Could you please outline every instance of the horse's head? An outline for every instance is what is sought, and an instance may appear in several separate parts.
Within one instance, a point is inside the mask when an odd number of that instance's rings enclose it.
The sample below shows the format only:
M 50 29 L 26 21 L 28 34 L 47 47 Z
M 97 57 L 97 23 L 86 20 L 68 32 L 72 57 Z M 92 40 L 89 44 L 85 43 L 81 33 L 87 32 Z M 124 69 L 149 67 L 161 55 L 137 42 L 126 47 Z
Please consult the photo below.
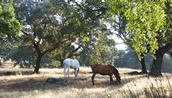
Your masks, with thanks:
M 117 79 L 118 83 L 122 84 L 121 83 L 121 79 L 119 75 Z
M 119 72 L 118 74 L 118 70 L 115 74 L 116 80 L 117 80 L 120 85 L 121 83 L 121 78 Z
M 117 69 L 114 67 L 110 65 L 109 66 L 115 70 L 113 72 L 116 78 L 116 80 L 119 81 L 117 82 L 121 84 L 121 80 L 120 75 Z

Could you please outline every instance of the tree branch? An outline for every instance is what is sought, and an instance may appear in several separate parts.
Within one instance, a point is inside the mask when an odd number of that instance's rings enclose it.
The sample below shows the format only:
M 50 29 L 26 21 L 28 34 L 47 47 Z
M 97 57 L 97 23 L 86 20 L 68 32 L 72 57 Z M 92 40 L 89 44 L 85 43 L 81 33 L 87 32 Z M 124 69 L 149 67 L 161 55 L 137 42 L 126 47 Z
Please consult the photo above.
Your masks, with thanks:
M 163 47 L 161 48 L 162 50 L 163 55 L 164 53 L 168 52 L 168 49 L 169 51 L 172 47 L 172 43 L 169 43 L 167 44 Z
M 21 31 L 22 33 L 27 36 L 34 42 L 36 42 L 35 39 L 36 38 L 33 38 L 30 36 L 29 35 L 26 31 L 22 30 Z
M 79 45 L 79 47 L 73 50 L 68 56 L 68 58 L 72 57 L 73 56 L 77 56 L 81 54 L 82 53 L 77 54 L 74 54 L 75 52 L 79 50 L 82 46 L 82 45 L 83 44 Z
M 42 52 L 42 55 L 46 54 L 47 52 L 51 52 L 59 47 L 60 47 L 60 43 L 63 43 L 69 40 L 64 40 L 64 41 L 56 43 L 54 47 L 50 49 L 44 50 L 46 51 Z
M 23 30 L 21 30 L 22 33 L 28 36 L 27 32 L 26 32 Z

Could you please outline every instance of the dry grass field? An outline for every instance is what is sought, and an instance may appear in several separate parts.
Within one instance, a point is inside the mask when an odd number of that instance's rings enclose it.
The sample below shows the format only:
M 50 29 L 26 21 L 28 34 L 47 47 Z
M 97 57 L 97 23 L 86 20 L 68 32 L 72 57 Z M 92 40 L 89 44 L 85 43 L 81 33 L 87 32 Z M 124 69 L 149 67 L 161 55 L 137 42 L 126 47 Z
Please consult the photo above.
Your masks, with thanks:
M 45 69 L 41 68 L 40 70 L 40 74 L 32 74 L 33 70 L 33 69 L 10 68 L 0 68 L 0 98 L 55 98 L 148 98 L 146 97 L 152 98 L 156 97 L 157 98 L 162 98 L 160 97 L 168 98 L 172 97 L 172 74 L 163 73 L 163 77 L 153 78 L 155 77 L 149 77 L 145 74 L 140 74 L 134 75 L 126 74 L 135 71 L 139 71 L 141 70 L 136 70 L 125 68 L 117 68 L 119 71 L 122 80 L 122 84 L 118 84 L 114 76 L 113 80 L 114 78 L 114 84 L 110 86 L 110 80 L 109 76 L 102 76 L 97 74 L 95 77 L 95 86 L 92 85 L 91 80 L 92 73 L 89 72 L 91 72 L 91 68 L 87 67 L 88 68 L 81 68 L 78 76 L 76 80 L 74 77 L 73 70 L 70 70 L 70 76 L 69 78 L 65 78 L 67 81 L 67 85 L 66 85 L 59 83 L 50 83 L 46 82 L 47 78 L 50 77 L 60 78 L 64 78 L 63 71 L 63 69 L 54 68 L 52 69 Z M 4 75 L 4 73 L 9 72 L 13 72 L 13 75 Z

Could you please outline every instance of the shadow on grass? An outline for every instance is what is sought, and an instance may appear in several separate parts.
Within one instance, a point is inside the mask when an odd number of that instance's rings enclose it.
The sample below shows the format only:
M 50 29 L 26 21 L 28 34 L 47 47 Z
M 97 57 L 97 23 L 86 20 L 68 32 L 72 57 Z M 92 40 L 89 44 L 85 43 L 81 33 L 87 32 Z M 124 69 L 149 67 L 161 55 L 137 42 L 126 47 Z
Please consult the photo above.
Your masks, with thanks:
M 94 80 L 95 84 L 95 86 L 92 85 L 92 81 L 91 80 L 92 74 L 86 73 L 88 74 L 80 74 L 80 76 L 76 79 L 72 76 L 71 76 L 68 78 L 63 78 L 67 80 L 67 85 L 65 85 L 62 83 L 50 83 L 46 82 L 46 79 L 49 77 L 51 77 L 51 75 L 43 78 L 41 78 L 41 75 L 38 79 L 37 77 L 24 79 L 11 80 L 9 81 L 4 80 L 4 83 L 1 83 L 0 86 L 1 90 L 6 91 L 28 91 L 37 90 L 56 89 L 61 87 L 74 88 L 79 88 L 77 89 L 83 88 L 87 88 L 104 87 L 108 87 L 124 85 L 127 83 L 131 82 L 146 76 L 147 75 L 143 75 L 135 77 L 135 76 L 127 74 L 123 74 L 121 75 L 122 83 L 120 84 L 117 82 L 115 76 L 113 76 L 113 83 L 114 84 L 110 85 L 110 78 L 107 74 L 107 76 L 98 75 L 98 74 L 96 75 Z M 32 75 L 31 73 L 27 72 L 27 75 Z M 129 76 L 131 78 L 128 78 Z M 126 76 L 127 78 L 125 78 Z

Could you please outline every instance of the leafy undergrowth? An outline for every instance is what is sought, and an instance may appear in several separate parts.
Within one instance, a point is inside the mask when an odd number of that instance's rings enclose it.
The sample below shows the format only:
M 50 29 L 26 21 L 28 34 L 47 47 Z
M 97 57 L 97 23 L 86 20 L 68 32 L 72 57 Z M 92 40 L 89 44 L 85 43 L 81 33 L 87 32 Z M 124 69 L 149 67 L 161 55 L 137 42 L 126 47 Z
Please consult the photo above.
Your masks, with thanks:
M 70 76 L 69 78 L 65 77 L 67 81 L 67 85 L 64 85 L 60 83 L 47 83 L 46 80 L 48 77 L 63 78 L 64 78 L 63 71 L 63 69 L 59 69 L 53 68 L 55 69 L 40 69 L 40 74 L 33 74 L 33 69 L 6 69 L 0 70 L 0 97 L 5 97 L 3 98 L 9 97 L 13 97 L 20 98 L 18 97 L 31 98 L 47 98 L 45 97 L 52 98 L 86 98 L 121 98 L 146 97 L 144 98 L 150 97 L 154 98 L 155 97 L 159 98 L 160 97 L 172 97 L 172 74 L 163 74 L 163 77 L 153 78 L 155 77 L 149 77 L 145 74 L 140 74 L 136 75 L 126 74 L 134 71 L 138 71 L 139 70 L 135 70 L 123 68 L 118 68 L 122 80 L 122 84 L 118 84 L 114 76 L 113 80 L 114 78 L 114 84 L 110 86 L 110 80 L 109 76 L 96 75 L 95 78 L 95 86 L 92 85 L 91 79 L 92 75 L 91 70 L 90 68 L 81 68 L 78 76 L 76 80 L 74 77 L 73 70 L 70 71 Z M 3 74 L 7 72 L 12 72 L 15 74 L 9 75 L 5 75 Z

